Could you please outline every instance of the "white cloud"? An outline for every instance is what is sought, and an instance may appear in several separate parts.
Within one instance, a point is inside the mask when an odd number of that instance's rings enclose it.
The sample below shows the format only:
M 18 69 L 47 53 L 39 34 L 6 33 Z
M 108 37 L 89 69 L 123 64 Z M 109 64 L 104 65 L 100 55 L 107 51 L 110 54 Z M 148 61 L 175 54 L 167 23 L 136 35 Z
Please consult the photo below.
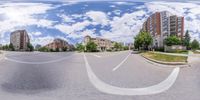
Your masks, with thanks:
M 80 18 L 84 16 L 81 14 L 72 14 L 74 15 L 70 15 L 74 18 Z
M 121 14 L 121 10 L 115 10 L 113 11 L 116 15 L 120 15 Z
M 96 37 L 95 31 L 94 30 L 90 30 L 86 29 L 86 30 L 74 33 L 75 34 L 68 34 L 70 35 L 66 37 L 70 38 L 75 39 L 80 39 L 87 35 L 91 36 L 92 37 Z
M 138 10 L 131 10 L 131 13 L 126 13 L 121 16 L 115 16 L 111 18 L 107 15 L 111 15 L 112 12 L 119 14 L 124 10 L 118 11 L 120 10 L 114 10 L 107 13 L 100 11 L 89 11 L 84 14 L 80 14 L 66 15 L 61 12 L 61 14 L 56 14 L 63 19 L 63 22 L 55 25 L 56 21 L 49 20 L 45 18 L 38 18 L 34 15 L 41 14 L 46 14 L 48 10 L 54 9 L 56 7 L 52 4 L 34 3 L 8 3 L 0 5 L 0 14 L 5 15 L 3 20 L 0 20 L 0 38 L 3 38 L 5 34 L 1 33 L 10 32 L 19 28 L 25 28 L 23 27 L 34 25 L 38 27 L 56 29 L 66 34 L 65 38 L 79 39 L 85 36 L 85 35 L 89 35 L 93 37 L 98 36 L 94 29 L 84 29 L 89 25 L 96 25 L 109 26 L 112 28 L 109 30 L 101 30 L 100 32 L 103 37 L 106 38 L 117 41 L 126 42 L 132 42 L 133 36 L 137 34 L 141 28 L 143 23 L 149 15 L 149 13 L 153 13 L 159 11 L 168 11 L 174 14 L 185 17 L 185 19 L 193 19 L 191 20 L 185 20 L 185 30 L 188 29 L 190 30 L 192 38 L 199 39 L 200 25 L 200 17 L 199 19 L 200 11 L 200 5 L 196 3 L 167 2 L 158 2 L 145 2 L 145 4 L 140 6 L 133 6 Z M 46 37 L 40 37 L 36 39 L 32 39 L 34 43 L 44 44 L 48 43 L 54 39 L 54 37 L 48 36 Z M 112 2 L 111 7 L 123 5 L 132 5 L 135 3 L 125 2 Z M 39 36 L 43 33 L 35 32 L 30 33 L 35 36 Z M 76 22 L 75 18 L 76 19 L 80 19 L 85 21 L 80 22 Z M 74 24 L 68 24 L 65 22 L 71 22 Z M 91 21 L 88 20 L 90 17 Z
M 45 45 L 46 45 L 54 40 L 54 37 L 50 36 L 43 36 L 45 37 L 32 38 L 31 39 L 31 43 L 34 45 L 39 44 L 44 46 Z
M 62 14 L 57 16 L 61 17 L 64 22 L 75 22 L 75 20 L 72 20 L 74 19 L 64 14 Z
M 34 45 L 40 44 L 40 45 L 44 46 L 52 42 L 54 42 L 52 41 L 56 38 L 62 39 L 66 41 L 71 44 L 69 40 L 65 37 L 61 36 L 57 35 L 59 36 L 46 36 L 35 38 L 31 38 L 31 43 Z
M 10 15 L 8 14 L 13 13 L 14 17 L 16 15 L 14 14 L 21 15 L 20 17 L 25 16 L 34 15 L 32 14 L 37 14 L 46 13 L 47 10 L 52 9 L 52 5 L 51 4 L 35 3 L 5 3 L 1 5 L 0 6 L 0 14 L 6 14 Z M 11 17 L 13 16 L 8 16 Z
M 40 32 L 31 32 L 30 34 L 35 36 L 39 36 L 43 34 Z
M 111 3 L 119 5 L 133 5 L 135 3 L 129 2 L 117 1 L 119 2 L 111 2 Z
M 71 25 L 65 24 L 61 24 L 55 25 L 55 28 L 64 33 L 69 34 L 74 34 L 75 32 L 83 30 L 85 27 L 91 24 L 92 23 L 86 20 L 82 22 L 78 22 L 76 23 Z
M 143 23 L 145 18 L 144 17 L 141 21 L 140 17 L 145 16 L 146 12 L 142 11 L 131 12 L 133 13 L 127 13 L 125 14 L 121 17 L 114 17 L 113 20 L 109 20 L 107 15 L 103 12 L 99 11 L 90 11 L 86 13 L 86 17 L 87 16 L 92 19 L 92 21 L 88 21 L 86 20 L 82 22 L 78 22 L 75 24 L 70 25 L 66 24 L 59 24 L 54 27 L 56 28 L 62 32 L 67 34 L 69 36 L 67 36 L 68 38 L 79 39 L 85 36 L 85 35 L 89 35 L 93 37 L 96 37 L 97 35 L 94 29 L 90 29 L 83 30 L 85 27 L 92 24 L 93 25 L 101 24 L 102 25 L 109 25 L 111 26 L 111 30 L 101 30 L 100 32 L 103 37 L 106 38 L 113 40 L 122 42 L 124 41 L 128 42 L 132 42 L 133 38 L 134 35 L 138 33 L 140 28 L 141 28 L 142 24 Z
M 96 23 L 96 24 L 107 25 L 108 24 L 108 20 L 107 16 L 104 12 L 98 11 L 90 11 L 86 13 L 86 17 L 87 16 L 92 19 L 92 21 Z
M 110 5 L 110 7 L 115 8 L 117 6 L 113 5 Z
M 121 17 L 114 17 L 112 21 L 109 22 L 112 28 L 110 31 L 108 31 L 102 30 L 101 33 L 103 37 L 116 41 L 125 42 L 132 42 L 133 40 L 133 36 L 137 34 L 141 28 L 142 25 L 145 19 L 144 17 L 141 21 L 140 18 L 141 16 L 145 16 L 146 12 L 145 12 L 141 10 L 142 11 L 131 12 L 133 13 L 127 13 L 125 14 Z
M 200 37 L 199 38 L 200 26 L 200 19 L 196 17 L 199 15 L 200 15 L 200 5 L 197 3 L 189 3 L 173 2 L 152 2 L 148 3 L 149 2 L 145 3 L 146 9 L 147 7 L 148 12 L 164 11 L 168 11 L 171 12 L 171 13 L 176 15 L 183 16 L 185 17 L 185 25 L 184 23 L 185 27 L 185 30 L 189 30 L 191 32 L 190 35 L 191 35 L 193 39 L 198 37 L 199 39 Z M 186 19 L 188 19 L 188 18 L 193 20 L 187 20 Z
M 38 26 L 39 27 L 44 27 L 51 28 L 54 22 L 54 21 L 49 20 L 41 18 L 36 18 L 35 15 L 40 14 L 45 14 L 47 11 L 52 9 L 55 8 L 54 6 L 50 4 L 36 3 L 5 3 L 1 5 L 0 6 L 0 14 L 4 15 L 4 19 L 0 21 L 0 30 L 1 38 L 3 38 L 5 33 L 5 32 L 9 32 L 16 29 L 21 28 L 23 28 L 27 26 L 34 25 Z

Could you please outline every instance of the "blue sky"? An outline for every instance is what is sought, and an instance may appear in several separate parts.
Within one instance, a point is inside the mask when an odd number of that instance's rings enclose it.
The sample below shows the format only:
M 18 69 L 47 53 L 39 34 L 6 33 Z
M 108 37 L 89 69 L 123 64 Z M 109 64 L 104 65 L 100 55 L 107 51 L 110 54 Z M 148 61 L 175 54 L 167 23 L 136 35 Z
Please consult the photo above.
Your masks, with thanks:
M 133 37 L 138 33 L 141 28 L 143 23 L 148 17 L 148 16 L 157 11 L 168 11 L 173 14 L 185 17 L 185 30 L 188 29 L 193 40 L 194 39 L 200 40 L 200 3 L 196 1 L 187 2 L 183 0 L 175 1 L 171 2 L 172 0 L 161 1 L 143 0 L 143 2 L 135 1 L 87 1 L 83 2 L 75 1 L 67 2 L 67 0 L 62 2 L 42 1 L 34 0 L 36 1 L 28 1 L 14 0 L 15 2 L 7 2 L 0 1 L 0 44 L 5 44 L 9 43 L 10 33 L 11 32 L 18 29 L 26 29 L 31 39 L 32 44 L 39 44 L 44 45 L 50 42 L 55 38 L 61 38 L 68 41 L 70 43 L 74 44 L 81 41 L 85 35 L 89 35 L 93 37 L 101 37 L 109 39 L 120 42 L 133 42 Z

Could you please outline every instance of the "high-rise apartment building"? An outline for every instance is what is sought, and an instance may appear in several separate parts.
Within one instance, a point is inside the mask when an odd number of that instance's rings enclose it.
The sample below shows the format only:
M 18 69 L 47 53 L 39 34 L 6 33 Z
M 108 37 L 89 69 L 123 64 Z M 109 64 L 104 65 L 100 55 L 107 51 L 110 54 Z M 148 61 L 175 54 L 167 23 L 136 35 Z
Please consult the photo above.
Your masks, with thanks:
M 148 18 L 144 23 L 142 29 L 143 31 L 147 31 L 148 32 L 152 35 L 153 39 L 153 46 L 156 47 L 163 47 L 164 45 L 164 39 L 171 35 L 175 35 L 179 37 L 179 38 L 183 38 L 184 30 L 184 17 L 179 16 L 175 15 L 173 15 L 170 13 L 166 11 L 162 11 L 164 12 L 157 12 L 153 14 L 149 17 Z
M 26 30 L 15 30 L 17 31 L 12 32 L 10 36 L 10 43 L 12 43 L 15 50 L 17 50 L 24 51 L 28 49 L 27 45 L 28 45 L 29 42 L 30 44 L 30 40 Z
M 170 17 L 170 34 L 173 35 L 177 35 L 177 36 L 182 38 L 183 37 L 184 27 L 184 18 L 183 17 L 179 17 L 175 15 L 171 16 Z

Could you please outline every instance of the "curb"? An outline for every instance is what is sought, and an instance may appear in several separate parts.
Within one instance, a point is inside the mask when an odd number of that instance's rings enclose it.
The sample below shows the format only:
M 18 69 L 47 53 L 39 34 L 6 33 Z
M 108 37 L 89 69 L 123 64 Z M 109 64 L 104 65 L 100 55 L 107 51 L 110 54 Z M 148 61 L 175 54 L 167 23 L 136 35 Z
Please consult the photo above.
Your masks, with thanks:
M 187 65 L 187 62 L 165 62 L 156 60 L 146 57 L 145 56 L 141 54 L 141 56 L 148 60 L 159 64 L 168 65 Z
M 175 53 L 171 53 L 159 52 L 154 52 L 154 53 L 167 55 L 178 56 L 188 57 L 190 55 L 188 54 L 183 54 Z

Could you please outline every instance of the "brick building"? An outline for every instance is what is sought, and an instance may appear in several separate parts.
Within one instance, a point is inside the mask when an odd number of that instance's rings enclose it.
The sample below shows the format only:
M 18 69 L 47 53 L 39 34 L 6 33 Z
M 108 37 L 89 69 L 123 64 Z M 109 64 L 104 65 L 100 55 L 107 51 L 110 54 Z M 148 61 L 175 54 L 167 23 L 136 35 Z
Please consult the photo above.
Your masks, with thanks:
M 12 32 L 10 36 L 10 43 L 12 43 L 14 47 L 15 50 L 24 51 L 28 49 L 27 44 L 31 42 L 30 41 L 28 34 L 26 30 L 17 30 L 13 32 Z
M 54 39 L 54 41 L 50 43 L 45 46 L 46 47 L 49 49 L 51 49 L 55 51 L 57 48 L 59 51 L 63 51 L 63 49 L 65 49 L 69 51 L 69 50 L 73 49 L 73 45 L 68 44 L 68 42 L 64 40 L 57 38 L 58 39 Z
M 184 35 L 184 17 L 175 15 L 173 15 L 170 13 L 166 11 L 162 11 L 164 12 L 157 12 L 153 14 L 149 17 L 148 18 L 143 24 L 142 30 L 145 31 L 149 32 L 152 35 L 153 39 L 153 46 L 156 47 L 162 47 L 164 46 L 164 42 L 163 40 L 169 36 L 171 35 L 175 35 L 182 39 Z

